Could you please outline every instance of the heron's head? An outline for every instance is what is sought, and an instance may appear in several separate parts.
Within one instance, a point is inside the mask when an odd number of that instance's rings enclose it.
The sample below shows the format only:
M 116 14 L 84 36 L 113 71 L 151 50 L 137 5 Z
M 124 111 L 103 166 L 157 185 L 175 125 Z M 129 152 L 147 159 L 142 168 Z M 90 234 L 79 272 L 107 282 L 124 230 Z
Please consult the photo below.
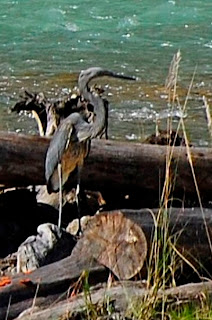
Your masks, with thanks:
M 78 82 L 79 88 L 80 92 L 81 91 L 86 88 L 89 82 L 93 79 L 99 77 L 106 76 L 118 78 L 123 79 L 132 80 L 136 80 L 136 78 L 135 77 L 127 76 L 120 74 L 107 70 L 103 69 L 99 67 L 92 67 L 85 70 L 82 70 L 79 76 Z
M 87 87 L 88 83 L 93 79 L 97 77 L 101 76 L 104 70 L 102 68 L 96 67 L 92 67 L 85 70 L 82 70 L 80 73 L 78 81 L 79 87 L 80 91 L 81 90 L 86 87 Z

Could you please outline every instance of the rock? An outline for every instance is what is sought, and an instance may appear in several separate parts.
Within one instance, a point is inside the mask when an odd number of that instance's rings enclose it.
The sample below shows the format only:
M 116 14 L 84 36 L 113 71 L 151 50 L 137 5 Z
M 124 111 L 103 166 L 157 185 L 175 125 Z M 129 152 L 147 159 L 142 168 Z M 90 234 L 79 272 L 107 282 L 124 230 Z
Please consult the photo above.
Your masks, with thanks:
M 22 272 L 26 273 L 34 270 L 40 267 L 49 263 L 54 262 L 68 256 L 71 252 L 75 244 L 75 242 L 70 234 L 53 224 L 47 223 L 40 225 L 37 229 L 38 235 L 29 237 L 19 246 L 17 256 L 17 272 Z

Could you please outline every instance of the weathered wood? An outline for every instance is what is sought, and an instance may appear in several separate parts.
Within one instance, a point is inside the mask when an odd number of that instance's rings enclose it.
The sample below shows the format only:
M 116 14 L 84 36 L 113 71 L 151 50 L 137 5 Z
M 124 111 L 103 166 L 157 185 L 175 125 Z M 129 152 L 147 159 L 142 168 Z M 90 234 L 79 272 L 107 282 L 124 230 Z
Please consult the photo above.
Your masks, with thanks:
M 85 188 L 89 190 L 98 190 L 103 193 L 118 190 L 124 194 L 140 193 L 140 189 L 145 189 L 157 191 L 162 189 L 164 179 L 167 149 L 167 146 L 148 145 L 139 143 L 130 143 L 113 141 L 97 140 L 92 140 L 90 156 L 86 159 L 84 169 L 82 173 L 82 182 Z M 0 184 L 5 184 L 6 186 L 31 185 L 45 184 L 44 173 L 44 165 L 46 152 L 49 144 L 49 139 L 44 137 L 19 135 L 11 133 L 0 132 Z M 191 148 L 192 158 L 198 186 L 201 194 L 210 194 L 212 190 L 212 149 L 204 148 Z M 175 190 L 178 191 L 196 194 L 196 191 L 187 157 L 187 151 L 185 147 L 175 147 L 173 153 L 171 168 L 172 174 L 176 173 Z M 77 177 L 73 177 L 73 184 L 75 185 Z
M 0 184 L 8 186 L 24 186 L 31 185 L 44 184 L 45 182 L 44 170 L 45 156 L 48 147 L 49 141 L 47 138 L 43 139 L 38 136 L 19 135 L 14 133 L 10 133 L 0 132 L 0 155 L 1 153 L 0 162 Z
M 85 250 L 83 255 L 72 255 L 64 259 L 49 265 L 43 267 L 27 275 L 19 274 L 12 278 L 12 283 L 4 287 L 0 288 L 0 320 L 4 320 L 8 305 L 10 302 L 10 315 L 8 319 L 11 319 L 16 316 L 21 312 L 32 305 L 36 290 L 38 288 L 37 296 L 36 300 L 38 305 L 42 303 L 46 296 L 45 303 L 51 305 L 51 301 L 61 295 L 61 299 L 66 299 L 67 295 L 63 293 L 81 276 L 83 270 L 90 270 L 90 284 L 99 282 L 108 276 L 107 270 L 93 259 L 91 253 L 88 248 L 86 257 Z M 205 229 L 205 223 L 208 227 L 209 234 L 212 234 L 212 210 L 208 209 L 203 211 L 205 222 L 204 221 L 200 209 L 175 209 L 171 209 L 170 218 L 169 231 L 172 235 L 178 233 L 177 249 L 198 269 L 200 275 L 209 275 L 212 263 L 212 256 Z M 152 215 L 158 211 L 154 209 L 151 214 L 149 209 L 143 209 L 141 210 L 121 210 L 125 216 L 141 226 L 149 244 L 148 249 L 151 244 L 152 235 L 154 228 L 154 223 Z M 208 272 L 201 269 L 203 268 L 208 269 Z M 192 269 L 189 269 L 190 275 Z
M 116 282 L 111 287 L 107 287 L 106 285 L 94 287 L 90 289 L 91 295 L 91 300 L 94 306 L 103 306 L 105 302 L 105 296 L 109 297 L 108 299 L 108 303 L 113 302 L 113 307 L 120 316 L 120 318 L 130 314 L 133 310 L 132 303 L 140 302 L 149 294 L 151 295 L 150 291 L 145 288 L 145 285 L 140 282 Z M 41 309 L 31 308 L 24 316 L 24 314 L 17 319 L 22 320 L 43 320 L 59 319 L 66 316 L 73 317 L 70 319 L 75 319 L 74 314 L 82 314 L 86 307 L 84 294 L 83 293 L 66 302 L 59 303 L 43 310 Z M 168 298 L 169 306 L 173 303 L 180 302 L 181 304 L 190 302 L 199 304 L 203 300 L 206 295 L 211 302 L 212 296 L 212 281 L 207 281 L 209 282 L 194 283 L 183 285 L 162 291 L 159 290 L 157 297 L 165 299 Z
M 0 320 L 4 320 L 9 306 L 9 314 L 8 319 L 12 319 L 26 309 L 32 306 L 33 300 L 36 294 L 36 290 L 38 290 L 36 301 L 37 305 L 42 304 L 45 296 L 46 305 L 51 304 L 52 300 L 60 298 L 65 300 L 70 291 L 74 287 L 73 285 L 78 279 L 83 271 L 87 269 L 90 270 L 90 274 L 91 282 L 96 283 L 102 280 L 106 280 L 105 275 L 107 274 L 104 267 L 99 265 L 95 261 L 81 258 L 81 261 L 77 255 L 76 258 L 70 256 L 57 262 L 40 268 L 31 273 L 26 275 L 22 274 L 12 277 L 12 283 L 0 289 Z
M 78 242 L 72 252 L 72 256 L 87 256 L 89 252 L 96 261 L 110 269 L 119 279 L 129 279 L 136 275 L 141 269 L 146 258 L 147 252 L 147 244 L 145 236 L 141 228 L 134 222 L 130 219 L 127 219 L 120 211 L 116 211 L 110 214 L 106 213 L 102 213 L 95 216 L 87 222 L 87 227 L 83 233 L 82 237 Z
M 211 279 L 212 273 L 211 275 L 212 258 L 210 242 L 212 241 L 212 209 L 188 208 L 170 208 L 165 219 L 169 221 L 168 227 L 170 236 L 176 235 L 176 246 L 180 251 L 191 263 L 199 271 L 199 275 L 203 274 Z M 153 216 L 157 216 L 158 212 L 158 209 L 149 210 L 151 209 L 132 210 L 124 209 L 120 211 L 128 218 L 135 222 L 142 227 L 148 243 L 148 248 L 152 247 L 151 246 L 153 233 L 155 229 L 153 220 Z M 182 269 L 181 271 L 187 279 L 192 275 L 192 268 L 188 274 Z M 171 242 L 175 243 L 174 237 Z

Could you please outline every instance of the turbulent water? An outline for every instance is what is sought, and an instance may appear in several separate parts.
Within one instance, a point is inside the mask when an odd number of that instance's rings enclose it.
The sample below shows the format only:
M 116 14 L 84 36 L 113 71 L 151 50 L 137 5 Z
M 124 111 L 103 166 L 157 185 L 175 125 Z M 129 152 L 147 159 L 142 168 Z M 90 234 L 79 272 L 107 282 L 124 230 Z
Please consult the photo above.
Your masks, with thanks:
M 197 145 L 206 145 L 210 143 L 202 98 L 203 94 L 207 96 L 208 103 L 212 105 L 211 85 L 212 73 L 212 0 L 190 0 L 186 1 L 178 0 L 107 0 L 103 1 L 85 0 L 50 0 L 21 0 L 17 1 L 0 0 L 0 130 L 19 131 L 36 133 L 36 126 L 33 119 L 8 113 L 8 109 L 17 101 L 24 88 L 34 92 L 42 91 L 49 97 L 54 97 L 76 85 L 77 76 L 80 70 L 93 66 L 99 66 L 138 77 L 140 79 L 135 83 L 105 78 L 100 83 L 105 86 L 107 98 L 110 102 L 109 134 L 111 138 L 118 139 L 142 140 L 149 134 L 154 132 L 156 118 L 160 118 L 160 127 L 164 128 L 170 112 L 167 102 L 167 95 L 164 91 L 164 85 L 172 55 L 181 49 L 182 58 L 179 71 L 178 91 L 182 106 L 194 73 L 193 87 L 187 103 L 185 123 L 191 142 Z M 175 106 L 174 113 L 176 125 L 180 114 L 179 110 Z

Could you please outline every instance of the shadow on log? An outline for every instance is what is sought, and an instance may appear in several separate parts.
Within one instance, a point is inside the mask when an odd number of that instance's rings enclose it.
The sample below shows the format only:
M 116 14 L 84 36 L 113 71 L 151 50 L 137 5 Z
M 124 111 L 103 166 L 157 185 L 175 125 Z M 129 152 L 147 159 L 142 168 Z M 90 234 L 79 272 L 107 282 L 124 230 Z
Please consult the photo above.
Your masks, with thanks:
M 20 189 L 18 190 L 11 190 L 0 194 L 0 258 L 3 258 L 9 254 L 17 251 L 19 245 L 29 236 L 36 234 L 38 225 L 46 222 L 50 222 L 56 224 L 58 220 L 58 212 L 53 207 L 43 204 L 37 204 L 35 192 L 25 189 Z

